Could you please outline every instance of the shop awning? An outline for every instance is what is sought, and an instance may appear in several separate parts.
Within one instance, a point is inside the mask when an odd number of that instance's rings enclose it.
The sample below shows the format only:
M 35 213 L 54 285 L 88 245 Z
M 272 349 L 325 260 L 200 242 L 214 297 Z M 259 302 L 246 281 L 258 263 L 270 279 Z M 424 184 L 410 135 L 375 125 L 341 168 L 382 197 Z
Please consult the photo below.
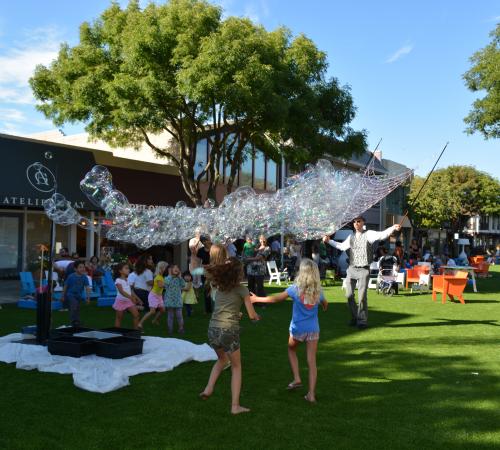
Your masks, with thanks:
M 2 169 L 2 177 L 0 177 L 0 207 L 19 207 L 42 208 L 44 200 L 50 197 L 55 192 L 57 180 L 57 191 L 65 196 L 77 210 L 98 210 L 80 190 L 79 184 L 85 175 L 96 163 L 92 152 L 61 145 L 25 138 L 0 134 L 0 150 Z

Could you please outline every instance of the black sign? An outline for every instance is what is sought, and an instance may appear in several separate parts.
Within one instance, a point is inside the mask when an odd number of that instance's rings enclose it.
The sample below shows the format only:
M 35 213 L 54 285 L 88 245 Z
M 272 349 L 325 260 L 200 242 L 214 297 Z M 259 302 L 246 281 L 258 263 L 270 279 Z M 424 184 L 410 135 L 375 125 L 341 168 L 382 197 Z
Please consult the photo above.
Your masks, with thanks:
M 54 192 L 59 192 L 65 196 L 75 209 L 97 210 L 98 208 L 92 204 L 80 190 L 79 185 L 84 176 L 96 163 L 92 152 L 81 150 L 67 146 L 0 134 L 0 151 L 2 166 L 2 175 L 0 179 L 0 206 L 7 207 L 23 207 L 42 208 L 45 200 L 51 197 Z

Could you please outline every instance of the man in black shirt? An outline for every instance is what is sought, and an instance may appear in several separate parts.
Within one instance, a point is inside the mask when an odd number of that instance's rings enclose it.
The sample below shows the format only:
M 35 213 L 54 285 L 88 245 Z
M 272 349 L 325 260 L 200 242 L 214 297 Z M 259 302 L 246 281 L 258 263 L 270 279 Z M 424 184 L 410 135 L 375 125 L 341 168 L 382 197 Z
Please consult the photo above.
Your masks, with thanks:
M 202 265 L 205 266 L 210 263 L 210 249 L 212 244 L 210 238 L 206 236 L 200 236 L 200 242 L 202 243 L 203 247 L 200 248 L 197 253 L 197 257 L 202 261 Z M 205 276 L 202 276 L 202 283 L 204 287 L 204 293 L 205 313 L 208 314 L 212 312 L 212 300 L 210 294 L 210 285 L 206 281 Z

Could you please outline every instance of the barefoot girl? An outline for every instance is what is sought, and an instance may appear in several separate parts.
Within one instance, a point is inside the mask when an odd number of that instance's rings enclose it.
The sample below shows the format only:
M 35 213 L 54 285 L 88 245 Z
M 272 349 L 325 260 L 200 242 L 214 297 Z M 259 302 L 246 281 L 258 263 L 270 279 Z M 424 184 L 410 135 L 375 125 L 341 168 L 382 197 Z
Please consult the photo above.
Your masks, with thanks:
M 176 316 L 178 327 L 178 332 L 182 334 L 184 333 L 184 324 L 182 312 L 183 308 L 182 290 L 185 286 L 185 282 L 181 276 L 180 268 L 176 265 L 172 265 L 169 271 L 169 275 L 164 280 L 164 285 L 165 289 L 164 296 L 164 302 L 167 309 L 167 325 L 169 334 L 173 334 L 174 320 L 174 315 Z
M 316 355 L 319 337 L 318 306 L 320 302 L 323 310 L 327 310 L 328 305 L 321 290 L 320 277 L 318 267 L 312 260 L 304 258 L 300 262 L 299 271 L 294 284 L 281 293 L 265 297 L 258 297 L 252 294 L 251 301 L 255 302 L 274 303 L 283 301 L 289 297 L 293 300 L 293 307 L 292 318 L 289 329 L 288 352 L 289 359 L 294 379 L 288 386 L 287 390 L 294 390 L 302 387 L 296 350 L 300 342 L 306 342 L 307 359 L 309 370 L 309 389 L 305 399 L 310 402 L 316 402 L 315 391 L 317 378 Z
M 148 296 L 149 313 L 145 314 L 139 323 L 138 327 L 142 330 L 144 322 L 151 316 L 156 315 L 151 322 L 157 326 L 159 318 L 165 311 L 163 300 L 164 278 L 164 273 L 168 266 L 168 263 L 164 261 L 160 261 L 157 265 L 153 282 L 153 286 Z
M 217 352 L 218 360 L 213 367 L 207 384 L 200 397 L 206 401 L 213 393 L 216 382 L 226 365 L 230 360 L 232 373 L 231 386 L 232 400 L 231 413 L 236 415 L 250 410 L 240 405 L 240 396 L 242 377 L 240 346 L 240 308 L 244 304 L 251 320 L 259 320 L 251 302 L 248 289 L 240 283 L 243 279 L 243 266 L 237 259 L 233 258 L 222 264 L 210 265 L 205 268 L 206 277 L 217 290 L 216 300 L 208 331 L 208 338 L 210 346 Z
M 123 317 L 124 311 L 128 311 L 132 314 L 134 327 L 136 330 L 139 326 L 139 313 L 136 305 L 141 305 L 141 300 L 132 292 L 131 287 L 128 283 L 127 278 L 131 271 L 127 263 L 121 263 L 116 266 L 115 273 L 116 278 L 115 283 L 117 290 L 117 295 L 114 303 L 112 307 L 116 310 L 115 323 L 115 327 L 120 328 Z

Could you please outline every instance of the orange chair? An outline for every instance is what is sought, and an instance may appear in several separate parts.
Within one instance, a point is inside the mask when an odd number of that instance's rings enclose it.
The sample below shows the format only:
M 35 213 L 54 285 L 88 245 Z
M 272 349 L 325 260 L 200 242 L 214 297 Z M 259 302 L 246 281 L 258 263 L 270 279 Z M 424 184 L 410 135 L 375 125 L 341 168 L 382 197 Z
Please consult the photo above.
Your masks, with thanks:
M 410 283 L 419 283 L 420 279 L 420 274 L 429 274 L 429 267 L 427 266 L 415 266 L 411 269 L 406 269 L 406 289 L 408 289 L 409 282 Z
M 470 257 L 470 261 L 472 265 L 474 265 L 484 261 L 485 259 L 486 258 L 482 255 L 477 255 L 479 256 L 474 256 Z
M 462 294 L 466 286 L 468 273 L 465 271 L 457 271 L 455 275 L 434 275 L 433 278 L 432 295 L 433 301 L 436 301 L 436 293 L 442 293 L 442 304 L 446 303 L 446 295 L 448 295 L 453 302 L 456 295 L 462 304 L 466 304 Z
M 488 276 L 489 268 L 490 264 L 484 261 L 481 261 L 477 263 L 473 263 L 474 271 L 478 277 L 483 278 L 489 277 Z

